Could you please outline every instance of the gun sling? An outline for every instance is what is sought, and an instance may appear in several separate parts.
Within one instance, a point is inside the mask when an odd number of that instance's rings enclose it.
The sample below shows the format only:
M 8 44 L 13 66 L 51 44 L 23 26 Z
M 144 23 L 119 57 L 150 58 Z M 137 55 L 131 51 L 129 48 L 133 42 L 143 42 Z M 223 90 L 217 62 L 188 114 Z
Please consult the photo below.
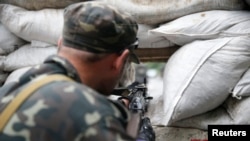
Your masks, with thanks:
M 4 111 L 0 114 L 0 122 L 1 120 L 0 128 L 0 132 L 2 132 L 2 131 L 9 120 L 14 113 L 25 100 L 35 91 L 41 87 L 53 81 L 59 81 L 64 80 L 69 81 L 73 81 L 73 80 L 66 76 L 59 74 L 53 74 L 51 75 L 45 76 L 41 78 L 33 83 L 33 82 L 30 84 L 25 88 L 18 94 L 16 96 L 6 107 Z

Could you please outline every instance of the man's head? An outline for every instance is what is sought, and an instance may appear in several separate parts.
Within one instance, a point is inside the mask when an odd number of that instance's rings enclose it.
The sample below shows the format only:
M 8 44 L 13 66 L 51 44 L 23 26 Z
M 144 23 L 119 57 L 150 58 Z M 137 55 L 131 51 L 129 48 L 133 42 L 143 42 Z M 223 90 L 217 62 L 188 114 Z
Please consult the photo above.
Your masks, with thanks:
M 130 15 L 118 10 L 118 9 L 102 2 L 92 1 L 73 4 L 65 8 L 64 15 L 64 25 L 62 39 L 59 52 L 60 55 L 69 59 L 71 63 L 75 66 L 83 82 L 84 83 L 102 93 L 107 94 L 112 91 L 122 74 L 125 64 L 129 55 L 132 62 L 139 63 L 138 59 L 133 52 L 133 49 L 137 47 L 138 42 L 137 37 L 138 24 L 131 17 Z
M 131 56 L 134 62 L 139 63 L 138 59 L 133 53 L 133 48 L 137 47 L 136 44 L 138 44 L 137 35 L 138 26 L 136 22 L 132 19 L 130 15 L 102 2 L 92 1 L 88 2 L 84 2 L 71 5 L 66 8 L 65 7 L 64 16 L 63 41 L 63 44 L 70 47 L 94 53 L 108 53 L 121 52 L 127 48 L 131 50 Z

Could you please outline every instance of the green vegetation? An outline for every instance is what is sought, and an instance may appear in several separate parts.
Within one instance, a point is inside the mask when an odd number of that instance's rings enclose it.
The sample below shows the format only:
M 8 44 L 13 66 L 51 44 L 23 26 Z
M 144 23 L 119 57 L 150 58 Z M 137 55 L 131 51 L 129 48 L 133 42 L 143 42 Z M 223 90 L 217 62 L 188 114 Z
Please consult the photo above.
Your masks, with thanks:
M 158 75 L 163 76 L 163 74 L 164 68 L 166 63 L 160 62 L 148 62 L 146 63 L 142 63 L 145 64 L 145 65 L 148 70 L 152 69 L 156 70 Z
M 148 63 L 144 63 L 147 68 L 150 69 L 156 69 L 157 71 L 161 71 L 165 66 L 166 63 L 159 62 L 161 63 L 157 62 L 146 62 Z

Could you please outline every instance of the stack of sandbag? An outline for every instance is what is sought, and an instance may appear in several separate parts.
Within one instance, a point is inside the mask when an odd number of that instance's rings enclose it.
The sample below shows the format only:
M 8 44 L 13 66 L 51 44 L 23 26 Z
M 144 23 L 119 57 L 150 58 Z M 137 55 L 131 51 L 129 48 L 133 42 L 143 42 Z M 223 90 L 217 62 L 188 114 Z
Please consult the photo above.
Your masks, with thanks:
M 0 0 L 0 4 L 9 4 L 24 8 L 28 10 L 40 10 L 49 8 L 54 9 L 58 9 L 66 7 L 66 6 L 77 2 L 82 2 L 87 1 L 89 0 Z
M 32 7 L 32 3 L 28 3 L 31 5 L 25 5 L 25 3 L 19 3 L 19 1 L 5 1 L 5 3 L 12 3 L 10 4 L 0 4 L 0 20 L 4 28 L 8 30 L 14 36 L 19 39 L 28 43 L 24 45 L 19 50 L 17 46 L 13 49 L 9 47 L 8 55 L 7 57 L 7 53 L 4 57 L 6 59 L 1 59 L 2 69 L 4 71 L 8 74 L 13 71 L 20 68 L 40 64 L 49 55 L 54 54 L 57 52 L 52 48 L 56 48 L 59 37 L 60 38 L 63 26 L 63 9 L 56 6 L 52 9 L 53 8 L 46 8 L 40 7 L 39 10 L 28 10 L 24 8 Z M 165 38 L 148 34 L 147 31 L 155 28 L 153 25 L 140 24 L 138 34 L 140 42 L 139 47 L 151 48 L 158 47 L 169 47 L 175 45 Z M 124 77 L 122 78 L 121 83 L 123 85 L 128 85 L 134 81 L 134 68 L 131 64 L 128 68 Z M 43 44 L 48 44 L 43 49 L 39 47 L 45 46 L 37 44 L 35 46 L 33 42 L 39 42 Z M 43 53 L 37 54 L 33 51 L 39 52 L 42 50 L 47 53 Z M 6 40 L 14 42 L 16 39 L 6 39 Z M 30 59 L 31 55 L 35 58 Z M 16 59 L 21 61 L 12 61 Z M 27 50 L 33 50 L 31 51 L 25 51 Z M 5 76 L 2 80 L 5 80 Z M 15 48 L 15 53 L 13 52 Z
M 138 23 L 143 24 L 153 25 L 170 21 L 183 16 L 194 13 L 211 10 L 240 10 L 246 7 L 245 2 L 241 0 L 194 0 L 190 1 L 174 0 L 129 0 L 123 1 L 125 0 L 98 0 L 103 1 L 115 6 L 120 9 L 129 13 L 134 16 Z M 38 10 L 50 8 L 53 9 L 58 9 L 63 8 L 70 4 L 78 2 L 83 2 L 88 0 L 34 0 L 0 0 L 0 4 L 10 4 L 30 10 Z
M 1 16 L 1 20 L 6 27 L 13 33 L 14 33 L 21 38 L 27 41 L 37 40 L 42 41 L 53 44 L 57 44 L 58 38 L 60 37 L 63 25 L 63 9 L 45 9 L 34 11 L 27 10 L 23 8 L 11 5 L 3 4 L 0 7 Z M 147 31 L 155 28 L 155 26 L 143 24 L 140 24 L 138 34 L 140 40 L 139 47 L 164 47 L 173 46 L 173 43 L 169 42 L 167 39 L 160 37 L 148 34 Z
M 246 74 L 249 60 L 248 53 L 248 28 L 249 14 L 245 11 L 240 11 L 247 9 L 246 1 L 238 0 L 194 0 L 190 1 L 172 0 L 100 0 L 115 6 L 120 9 L 130 13 L 136 20 L 139 24 L 139 30 L 138 35 L 140 48 L 155 48 L 170 47 L 177 45 L 181 47 L 170 59 L 166 64 L 164 76 L 163 94 L 155 99 L 151 100 L 152 105 L 149 112 L 153 125 L 175 126 L 182 127 L 194 127 L 200 129 L 206 129 L 207 123 L 217 123 L 222 120 L 222 117 L 228 117 L 227 112 L 214 112 L 213 110 L 223 105 L 232 111 L 231 116 L 238 114 L 234 109 L 227 104 L 232 103 L 228 97 L 232 92 L 236 93 L 245 90 L 248 75 Z M 35 0 L 0 0 L 0 17 L 1 25 L 14 37 L 10 39 L 2 39 L 14 42 L 5 47 L 5 53 L 0 58 L 0 73 L 7 74 L 8 78 L 5 76 L 6 83 L 14 81 L 30 67 L 41 63 L 48 55 L 55 54 L 57 49 L 57 41 L 61 34 L 63 23 L 63 8 L 70 4 L 78 2 L 80 0 L 39 0 L 39 2 Z M 211 111 L 210 118 L 205 120 L 203 115 L 207 114 Z M 236 98 L 242 97 L 243 100 L 245 95 L 234 94 Z M 133 72 L 132 66 L 128 72 Z M 129 80 L 134 79 L 129 74 Z M 131 82 L 124 79 L 128 85 Z M 216 113 L 219 115 L 212 119 Z M 185 133 L 185 128 L 180 132 Z M 229 122 L 226 118 L 224 123 Z
M 18 48 L 26 43 L 26 42 L 12 33 L 4 26 L 3 26 L 1 22 L 0 23 L 0 35 L 1 33 L 0 40 L 0 72 L 0 84 L 4 83 L 4 82 L 8 75 L 8 73 L 3 70 L 3 63 L 6 57 L 6 55 Z
M 0 16 L 2 24 L 17 36 L 21 38 L 26 41 L 31 42 L 32 40 L 41 41 L 51 44 L 56 45 L 59 37 L 60 37 L 63 25 L 63 10 L 55 9 L 45 9 L 37 11 L 29 11 L 23 8 L 11 5 L 6 4 L 2 4 L 1 6 L 0 4 Z
M 81 1 L 77 0 L 63 0 L 59 1 L 51 0 L 40 0 L 39 2 L 34 0 L 0 0 L 1 5 L 0 8 L 0 19 L 2 23 L 10 32 L 14 34 L 21 39 L 26 41 L 30 43 L 32 41 L 40 41 L 56 46 L 58 39 L 60 36 L 63 24 L 63 8 L 69 5 Z M 164 0 L 148 1 L 142 0 L 138 1 L 130 0 L 125 1 L 109 0 L 102 0 L 117 7 L 122 10 L 129 12 L 136 19 L 139 24 L 139 30 L 138 34 L 140 42 L 138 46 L 142 48 L 145 47 L 153 48 L 160 47 L 170 47 L 175 45 L 164 37 L 156 36 L 152 34 L 148 34 L 148 31 L 155 28 L 158 24 L 169 21 L 188 14 L 206 10 L 218 9 L 237 10 L 242 9 L 245 7 L 244 3 L 240 0 L 230 0 L 216 1 L 218 0 L 208 1 L 198 0 L 185 2 L 181 1 L 171 0 Z M 1 59 L 1 63 L 2 62 L 6 61 Z M 18 67 L 14 68 L 17 69 Z M 6 70 L 10 71 L 9 69 Z
M 0 59 L 1 69 L 0 74 L 0 80 L 1 84 L 5 84 L 13 81 L 17 81 L 20 76 L 21 75 L 26 72 L 29 67 L 41 64 L 47 57 L 51 55 L 56 54 L 57 50 L 57 42 L 61 34 L 63 25 L 63 9 L 45 9 L 33 11 L 24 9 L 24 8 L 8 4 L 0 4 L 0 18 L 1 22 L 0 26 L 1 34 L 4 35 L 0 37 L 1 44 L 0 53 L 2 55 Z M 128 70 L 122 78 L 120 85 L 125 85 L 129 84 L 134 80 L 133 71 L 133 65 L 128 66 Z M 145 26 L 146 30 L 150 27 Z M 142 29 L 141 32 L 145 32 Z
M 194 13 L 211 10 L 240 10 L 246 7 L 244 1 L 240 0 L 189 0 L 185 1 L 181 0 L 102 0 L 113 5 L 117 7 L 122 10 L 126 11 L 130 13 L 134 16 L 138 23 L 145 24 L 154 25 L 167 22 L 178 18 L 187 15 Z
M 192 14 L 184 16 L 170 22 L 163 24 L 157 28 L 150 31 L 151 34 L 157 35 L 166 38 L 172 42 L 181 46 L 171 57 L 166 65 L 164 74 L 163 101 L 164 108 L 162 109 L 160 121 L 156 124 L 167 126 L 190 127 L 207 130 L 207 125 L 212 124 L 249 124 L 250 115 L 247 106 L 250 102 L 249 94 L 250 90 L 249 76 L 250 58 L 250 11 L 244 11 L 212 10 Z

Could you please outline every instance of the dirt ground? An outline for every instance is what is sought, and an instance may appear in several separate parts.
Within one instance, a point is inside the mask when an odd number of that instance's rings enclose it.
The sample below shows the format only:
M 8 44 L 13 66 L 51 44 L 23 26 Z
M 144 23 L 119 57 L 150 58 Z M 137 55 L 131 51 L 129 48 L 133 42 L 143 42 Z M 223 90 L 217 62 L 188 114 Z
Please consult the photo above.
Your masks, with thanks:
M 154 126 L 154 128 L 156 135 L 156 141 L 208 141 L 207 132 L 207 131 L 200 130 L 196 129 L 185 128 L 169 127 L 164 127 Z

